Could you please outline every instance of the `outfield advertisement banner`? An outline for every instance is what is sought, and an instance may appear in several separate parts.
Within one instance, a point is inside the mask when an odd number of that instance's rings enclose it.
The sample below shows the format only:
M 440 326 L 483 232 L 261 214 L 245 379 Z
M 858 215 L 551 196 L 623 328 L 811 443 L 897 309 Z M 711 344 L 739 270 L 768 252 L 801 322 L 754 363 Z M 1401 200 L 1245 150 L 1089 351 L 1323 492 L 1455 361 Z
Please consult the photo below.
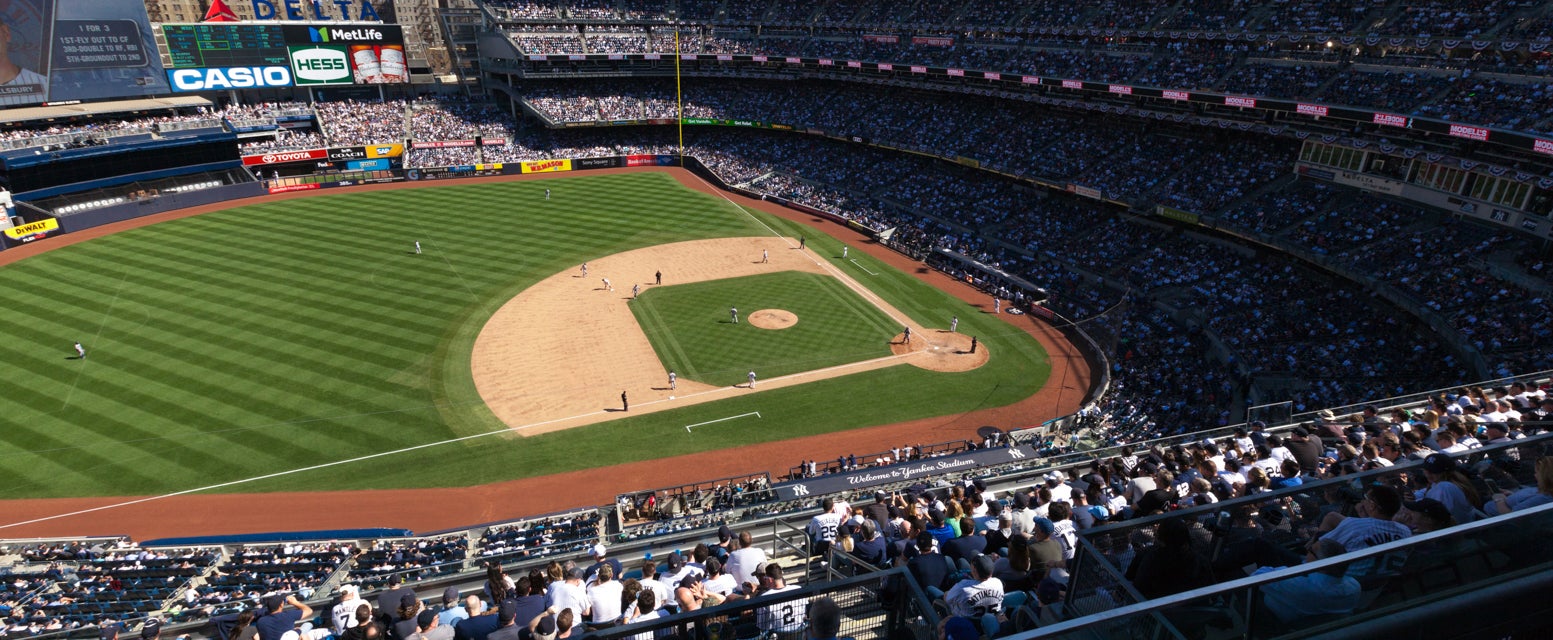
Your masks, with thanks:
M 671 155 L 628 155 L 623 158 L 624 162 L 624 166 L 630 167 L 643 166 L 673 166 L 677 164 L 676 157 Z
M 522 174 L 554 172 L 563 172 L 572 170 L 572 161 L 569 159 L 555 159 L 557 160 L 526 161 L 521 163 Z
M 868 468 L 847 473 L 833 474 L 775 485 L 771 488 L 779 494 L 779 500 L 799 500 L 844 491 L 863 489 L 880 485 L 919 480 L 929 485 L 946 475 L 969 472 L 982 467 L 1012 462 L 1033 461 L 1039 458 L 1033 447 L 1025 445 L 1010 447 L 979 450 L 953 455 L 924 459 L 883 467 Z
M 316 190 L 321 188 L 320 183 L 307 183 L 305 184 L 297 184 L 277 186 L 268 187 L 269 194 L 275 194 L 300 191 Z
M 399 157 L 403 154 L 404 148 L 402 144 L 395 143 L 391 144 L 380 144 L 368 145 L 364 147 L 367 159 L 390 158 Z
M 621 166 L 621 159 L 618 157 L 605 157 L 603 158 L 586 158 L 573 160 L 573 170 L 579 170 L 613 168 Z
M 48 237 L 59 231 L 59 224 L 56 218 L 42 220 L 4 229 L 3 232 L 13 245 L 17 245 Z
M 464 140 L 423 141 L 414 141 L 410 144 L 412 149 L 440 148 L 471 147 L 476 146 L 477 141 L 473 139 L 468 139 Z
M 307 161 L 325 160 L 329 158 L 329 149 L 311 149 L 307 150 L 274 152 L 242 156 L 243 166 L 250 166 L 276 164 Z

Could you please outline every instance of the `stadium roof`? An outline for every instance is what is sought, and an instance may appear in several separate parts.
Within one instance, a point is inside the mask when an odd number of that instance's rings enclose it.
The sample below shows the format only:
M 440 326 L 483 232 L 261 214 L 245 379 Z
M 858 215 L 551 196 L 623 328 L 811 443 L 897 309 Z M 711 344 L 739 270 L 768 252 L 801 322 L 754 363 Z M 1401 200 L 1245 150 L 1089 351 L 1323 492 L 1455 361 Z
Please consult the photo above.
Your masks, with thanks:
M 173 97 L 86 103 L 55 106 L 8 109 L 4 111 L 5 120 L 10 123 L 88 116 L 107 115 L 117 113 L 134 112 L 185 107 L 208 107 L 213 104 L 206 98 L 195 96 L 173 96 Z

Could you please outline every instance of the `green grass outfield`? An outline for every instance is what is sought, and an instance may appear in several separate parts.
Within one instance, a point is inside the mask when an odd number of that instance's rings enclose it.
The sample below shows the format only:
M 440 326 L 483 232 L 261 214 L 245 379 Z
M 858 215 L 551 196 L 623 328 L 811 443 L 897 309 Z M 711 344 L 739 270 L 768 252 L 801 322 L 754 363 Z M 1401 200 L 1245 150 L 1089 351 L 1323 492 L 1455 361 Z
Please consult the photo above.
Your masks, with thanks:
M 588 260 L 644 246 L 702 238 L 804 233 L 820 256 L 839 255 L 839 243 L 809 228 L 762 214 L 752 217 L 725 200 L 685 189 L 664 173 L 636 173 L 320 196 L 245 207 L 144 227 L 56 250 L 0 269 L 0 382 L 0 482 L 6 498 L 153 494 L 194 489 L 318 465 L 325 467 L 217 489 L 227 492 L 461 486 L 1002 406 L 1032 394 L 1048 376 L 1047 356 L 1032 338 L 864 255 L 839 265 L 897 308 L 927 326 L 944 326 L 953 313 L 993 351 L 991 366 L 951 375 L 900 366 L 529 438 L 499 434 L 338 465 L 329 463 L 503 429 L 477 396 L 470 373 L 470 352 L 479 330 L 500 305 L 534 282 Z M 760 410 L 759 430 L 731 421 L 685 433 L 682 425 Z M 88 360 L 68 359 L 74 339 L 88 345 Z M 414 240 L 420 240 L 425 254 L 411 255 Z
M 745 383 L 752 369 L 762 380 L 891 355 L 889 340 L 900 329 L 887 315 L 857 295 L 836 278 L 809 273 L 792 271 L 655 288 L 630 303 L 631 309 L 665 367 L 684 378 L 719 386 Z M 762 309 L 781 309 L 795 313 L 799 323 L 782 330 L 764 330 L 749 323 L 749 314 Z M 741 323 L 733 324 L 727 311 L 729 305 L 741 310 Z

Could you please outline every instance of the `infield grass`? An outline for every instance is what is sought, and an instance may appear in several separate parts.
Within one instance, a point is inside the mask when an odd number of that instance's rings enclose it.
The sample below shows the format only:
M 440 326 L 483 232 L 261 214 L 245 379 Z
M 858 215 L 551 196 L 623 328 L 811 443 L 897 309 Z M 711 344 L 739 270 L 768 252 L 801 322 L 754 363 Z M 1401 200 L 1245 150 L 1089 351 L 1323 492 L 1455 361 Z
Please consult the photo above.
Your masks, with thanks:
M 8 329 L 0 353 L 0 480 L 6 498 L 158 494 L 223 484 L 231 492 L 469 485 L 1002 406 L 1027 396 L 1045 382 L 1047 357 L 1034 339 L 856 251 L 851 255 L 876 276 L 839 259 L 840 243 L 805 226 L 736 208 L 725 200 L 692 191 L 662 173 L 634 173 L 320 196 L 245 207 L 135 229 L 43 254 L 0 269 L 0 325 Z M 809 246 L 921 324 L 942 327 L 958 313 L 962 332 L 978 333 L 994 355 L 989 366 L 956 375 L 900 366 L 529 438 L 511 437 L 478 398 L 470 372 L 470 351 L 481 326 L 506 301 L 538 280 L 601 256 L 672 241 L 771 234 L 808 235 Z M 682 425 L 761 410 L 760 430 L 712 427 L 686 435 Z M 388 456 L 387 451 L 489 433 L 495 434 Z M 320 465 L 317 469 L 250 482 L 244 479 Z M 76 339 L 90 350 L 86 360 L 70 359 Z
M 770 378 L 891 355 L 888 342 L 898 328 L 882 311 L 863 300 L 836 278 L 809 273 L 792 271 L 655 288 L 629 303 L 632 311 L 666 368 L 686 378 L 722 387 L 746 382 L 749 371 L 755 371 L 760 378 Z M 796 325 L 780 330 L 761 329 L 750 323 L 750 314 L 764 308 L 790 311 L 799 318 Z M 740 323 L 733 324 L 727 309 L 732 306 L 741 310 Z

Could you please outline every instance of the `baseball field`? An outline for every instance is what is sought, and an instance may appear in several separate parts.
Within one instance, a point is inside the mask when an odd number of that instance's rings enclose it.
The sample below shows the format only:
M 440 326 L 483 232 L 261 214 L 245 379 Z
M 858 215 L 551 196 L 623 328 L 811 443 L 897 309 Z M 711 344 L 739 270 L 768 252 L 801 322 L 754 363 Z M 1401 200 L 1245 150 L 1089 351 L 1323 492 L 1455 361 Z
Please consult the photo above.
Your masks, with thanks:
M 52 250 L 0 268 L 0 324 L 9 330 L 0 347 L 0 477 L 9 499 L 103 496 L 457 487 L 604 467 L 1001 407 L 1033 396 L 1050 374 L 1047 353 L 1030 334 L 860 250 L 842 259 L 841 242 L 808 225 L 690 189 L 660 171 L 322 195 L 244 206 L 138 228 Z M 917 366 L 913 349 L 892 345 L 908 325 L 938 360 L 964 355 L 964 345 L 942 334 L 956 315 L 961 336 L 978 336 L 980 361 L 964 367 Z M 786 311 L 788 327 L 725 323 L 734 304 L 745 312 Z M 633 320 L 587 334 L 584 319 L 612 315 Z M 762 371 L 760 389 L 736 390 L 748 370 Z M 672 369 L 687 392 L 670 391 L 659 375 Z M 656 285 L 648 265 L 680 265 Z M 623 390 L 645 404 L 616 412 Z M 806 453 L 797 449 L 773 465 L 796 464 Z M 503 313 L 515 314 L 517 331 L 502 330 Z M 557 287 L 549 299 L 530 298 L 548 286 Z

